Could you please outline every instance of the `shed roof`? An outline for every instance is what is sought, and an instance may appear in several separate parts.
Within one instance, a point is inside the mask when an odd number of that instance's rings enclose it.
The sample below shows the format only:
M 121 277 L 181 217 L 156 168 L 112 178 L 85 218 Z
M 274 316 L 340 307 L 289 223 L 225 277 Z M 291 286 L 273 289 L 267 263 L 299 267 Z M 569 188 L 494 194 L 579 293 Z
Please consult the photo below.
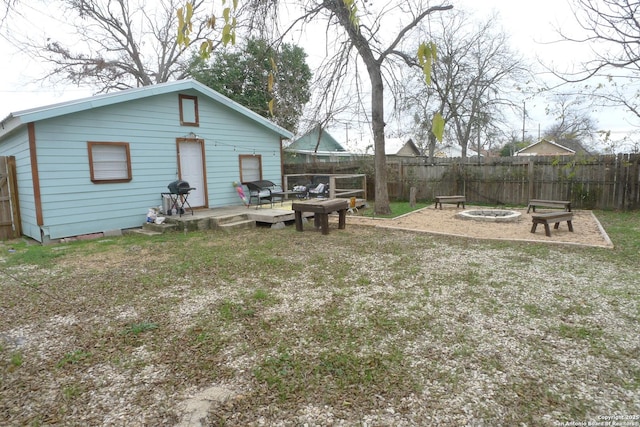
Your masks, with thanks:
M 13 130 L 29 123 L 74 113 L 95 108 L 141 99 L 153 96 L 189 90 L 194 90 L 211 99 L 218 102 L 252 120 L 264 126 L 283 137 L 292 138 L 293 134 L 249 109 L 237 103 L 206 86 L 192 79 L 187 79 L 119 91 L 61 103 L 43 106 L 11 113 L 0 122 L 0 138 Z

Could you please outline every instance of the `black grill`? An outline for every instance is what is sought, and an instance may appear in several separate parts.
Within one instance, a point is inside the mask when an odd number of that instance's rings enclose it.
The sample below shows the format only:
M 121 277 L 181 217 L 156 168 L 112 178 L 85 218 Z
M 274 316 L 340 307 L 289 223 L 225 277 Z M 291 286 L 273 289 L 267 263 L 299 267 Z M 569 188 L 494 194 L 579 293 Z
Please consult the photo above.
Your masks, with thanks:
M 169 191 L 173 194 L 184 195 L 189 193 L 190 191 L 196 189 L 191 187 L 190 187 L 189 183 L 180 179 L 169 184 L 168 187 Z

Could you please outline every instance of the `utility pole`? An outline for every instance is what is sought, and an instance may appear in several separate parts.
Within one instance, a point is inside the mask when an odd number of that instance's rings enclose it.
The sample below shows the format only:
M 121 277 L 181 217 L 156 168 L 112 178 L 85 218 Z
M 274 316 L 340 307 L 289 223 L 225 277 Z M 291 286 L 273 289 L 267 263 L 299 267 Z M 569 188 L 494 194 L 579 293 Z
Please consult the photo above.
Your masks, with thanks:
M 522 132 L 522 142 L 526 141 L 525 140 L 525 130 L 526 112 L 526 103 L 527 102 L 523 101 L 523 113 Z
M 345 123 L 345 145 L 348 146 L 349 138 L 349 123 Z

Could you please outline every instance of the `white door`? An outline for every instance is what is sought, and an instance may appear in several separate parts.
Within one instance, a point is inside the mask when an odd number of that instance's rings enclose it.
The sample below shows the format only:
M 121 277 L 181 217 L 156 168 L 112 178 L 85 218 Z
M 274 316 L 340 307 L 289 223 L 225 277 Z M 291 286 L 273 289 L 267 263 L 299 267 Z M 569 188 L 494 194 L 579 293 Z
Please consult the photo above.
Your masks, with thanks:
M 204 141 L 196 139 L 185 139 L 178 141 L 178 158 L 180 175 L 180 179 L 189 183 L 190 186 L 196 188 L 189 193 L 188 200 L 191 207 L 202 207 L 206 206 L 206 197 L 204 156 Z

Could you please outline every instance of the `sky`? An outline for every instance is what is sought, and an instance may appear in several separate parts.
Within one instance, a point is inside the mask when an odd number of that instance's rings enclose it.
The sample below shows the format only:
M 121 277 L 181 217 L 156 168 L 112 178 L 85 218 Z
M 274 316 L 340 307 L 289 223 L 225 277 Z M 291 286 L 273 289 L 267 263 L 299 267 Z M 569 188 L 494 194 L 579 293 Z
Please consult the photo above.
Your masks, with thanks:
M 451 0 L 455 8 L 463 9 L 482 20 L 494 12 L 498 13 L 499 24 L 510 37 L 511 46 L 533 60 L 538 57 L 549 63 L 568 65 L 586 56 L 589 52 L 582 52 L 574 46 L 549 42 L 557 39 L 555 28 L 560 27 L 567 29 L 576 28 L 575 20 L 568 5 L 565 0 L 540 0 L 534 1 L 496 0 Z M 0 37 L 0 54 L 5 63 L 0 69 L 0 120 L 12 112 L 90 96 L 92 92 L 90 88 L 85 88 L 46 81 L 38 81 L 46 71 L 42 63 L 27 56 L 12 44 L 4 37 Z M 525 124 L 528 132 L 534 133 L 536 128 L 543 128 L 551 124 L 550 120 L 544 113 L 544 100 L 533 97 L 527 103 L 527 108 L 532 118 Z M 601 128 L 616 129 L 630 128 L 620 112 L 612 113 L 599 112 L 596 118 Z M 33 27 L 33 34 L 45 34 L 44 28 L 57 28 L 56 19 L 45 19 L 33 9 L 28 11 L 29 20 L 26 24 Z M 64 19 L 59 11 L 51 11 L 60 21 Z M 522 127 L 521 119 L 514 117 L 514 121 L 521 122 L 513 127 Z M 311 56 L 315 49 L 306 49 Z M 344 139 L 340 134 L 334 136 L 339 140 Z

